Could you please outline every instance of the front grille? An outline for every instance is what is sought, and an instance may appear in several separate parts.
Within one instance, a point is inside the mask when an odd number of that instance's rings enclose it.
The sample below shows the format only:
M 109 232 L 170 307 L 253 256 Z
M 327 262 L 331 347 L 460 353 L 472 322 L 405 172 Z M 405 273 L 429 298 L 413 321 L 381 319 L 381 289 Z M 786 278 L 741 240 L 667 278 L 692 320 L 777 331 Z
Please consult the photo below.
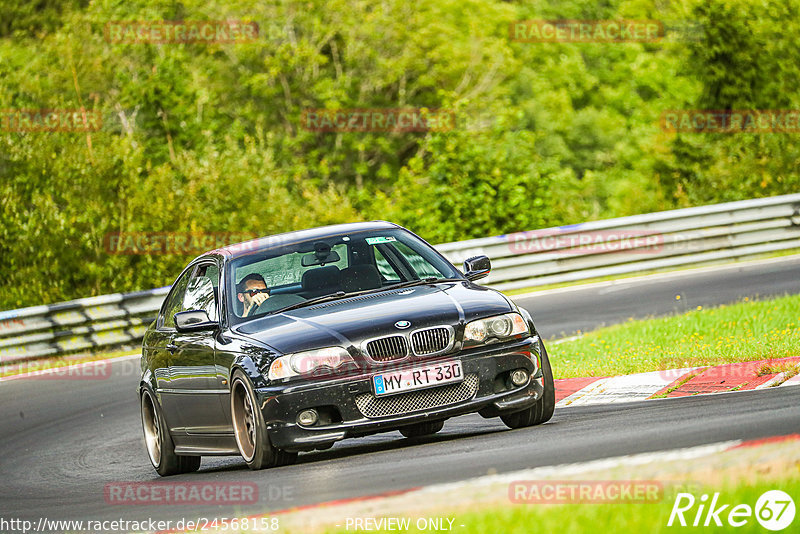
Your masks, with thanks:
M 417 331 L 412 334 L 412 346 L 415 354 L 420 355 L 428 355 L 444 351 L 450 344 L 450 329 L 441 327 L 422 330 Z
M 408 343 L 405 337 L 401 335 L 396 335 L 376 339 L 369 341 L 366 345 L 366 350 L 369 357 L 378 362 L 384 362 L 402 359 L 408 355 Z
M 410 413 L 437 407 L 442 407 L 458 403 L 472 398 L 476 395 L 479 381 L 477 374 L 468 374 L 463 382 L 383 397 L 377 397 L 370 393 L 359 395 L 354 399 L 361 414 L 369 418 L 377 418 Z

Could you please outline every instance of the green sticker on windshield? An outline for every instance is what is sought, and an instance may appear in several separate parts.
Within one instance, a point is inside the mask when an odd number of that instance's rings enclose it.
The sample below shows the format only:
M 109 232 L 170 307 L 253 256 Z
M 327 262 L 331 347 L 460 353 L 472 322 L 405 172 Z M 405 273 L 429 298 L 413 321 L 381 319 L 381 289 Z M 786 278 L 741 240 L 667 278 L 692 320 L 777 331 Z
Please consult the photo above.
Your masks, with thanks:
M 389 236 L 380 236 L 376 237 L 370 237 L 366 238 L 367 245 L 373 245 L 390 242 L 394 242 L 396 238 Z

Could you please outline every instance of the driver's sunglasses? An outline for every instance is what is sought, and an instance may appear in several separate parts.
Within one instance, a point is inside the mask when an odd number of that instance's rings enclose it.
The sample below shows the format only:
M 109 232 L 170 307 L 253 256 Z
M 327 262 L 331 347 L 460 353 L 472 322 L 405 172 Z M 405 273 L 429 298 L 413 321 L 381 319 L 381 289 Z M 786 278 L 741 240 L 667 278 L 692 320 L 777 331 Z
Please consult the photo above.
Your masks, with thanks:
M 256 295 L 257 294 L 262 293 L 269 294 L 269 290 L 266 288 L 262 288 L 264 289 L 247 289 L 243 291 L 243 293 L 247 293 L 252 297 Z

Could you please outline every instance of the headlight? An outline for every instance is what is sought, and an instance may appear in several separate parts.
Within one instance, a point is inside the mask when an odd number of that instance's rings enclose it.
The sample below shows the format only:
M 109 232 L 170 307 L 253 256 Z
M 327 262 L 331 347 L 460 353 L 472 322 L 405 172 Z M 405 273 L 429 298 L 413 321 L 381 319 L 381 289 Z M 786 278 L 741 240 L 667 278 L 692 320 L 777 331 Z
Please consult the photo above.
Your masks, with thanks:
M 327 368 L 332 371 L 347 363 L 354 363 L 353 359 L 345 349 L 340 347 L 328 347 L 326 348 L 318 349 L 286 355 L 278 358 L 271 364 L 268 374 L 269 380 L 276 380 L 311 373 L 321 368 Z
M 503 339 L 522 334 L 528 334 L 529 330 L 526 322 L 519 313 L 510 313 L 506 314 L 478 320 L 470 322 L 466 325 L 464 337 L 465 342 L 482 343 L 492 339 Z

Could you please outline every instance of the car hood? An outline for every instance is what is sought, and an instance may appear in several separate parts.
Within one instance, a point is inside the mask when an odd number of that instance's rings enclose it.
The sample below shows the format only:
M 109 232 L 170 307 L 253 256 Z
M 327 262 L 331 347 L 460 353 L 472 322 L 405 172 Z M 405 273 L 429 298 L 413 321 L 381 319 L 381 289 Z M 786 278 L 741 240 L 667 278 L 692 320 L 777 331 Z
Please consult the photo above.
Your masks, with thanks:
M 235 328 L 241 333 L 266 344 L 283 354 L 329 346 L 356 347 L 366 339 L 415 330 L 429 326 L 446 325 L 456 327 L 474 319 L 512 311 L 513 307 L 503 295 L 495 291 L 466 282 L 442 282 L 436 284 L 386 291 L 326 302 L 252 320 Z M 409 321 L 411 326 L 401 330 L 394 324 L 400 321 Z

